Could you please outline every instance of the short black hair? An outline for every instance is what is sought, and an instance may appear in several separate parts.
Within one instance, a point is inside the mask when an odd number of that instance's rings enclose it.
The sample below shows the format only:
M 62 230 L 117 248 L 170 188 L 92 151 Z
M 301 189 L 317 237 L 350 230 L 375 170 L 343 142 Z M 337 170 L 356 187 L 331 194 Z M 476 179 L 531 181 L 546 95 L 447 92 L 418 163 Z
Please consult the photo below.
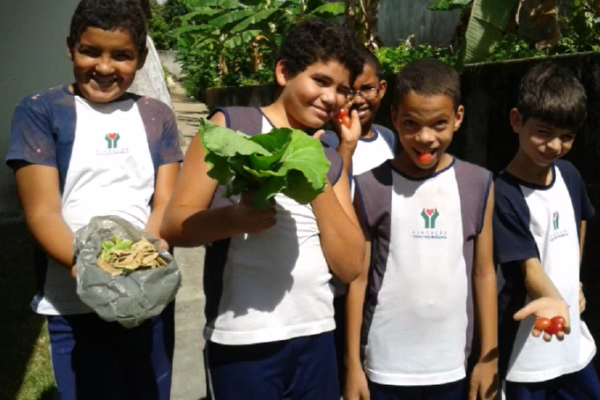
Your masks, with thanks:
M 382 73 L 379 61 L 375 55 L 371 51 L 365 47 L 359 47 L 359 55 L 364 59 L 364 63 L 363 68 L 367 65 L 371 67 L 379 79 L 383 78 L 382 77 Z
M 408 94 L 413 91 L 418 94 L 426 96 L 442 95 L 447 96 L 452 100 L 455 110 L 459 107 L 461 102 L 460 77 L 457 71 L 449 65 L 441 61 L 433 59 L 421 59 L 408 63 L 397 75 L 395 81 L 395 87 L 393 99 L 393 106 L 397 108 Z
M 146 39 L 148 30 L 145 16 L 139 0 L 82 0 L 78 5 L 73 15 L 71 22 L 68 44 L 71 51 L 73 51 L 81 36 L 85 32 L 87 28 L 93 27 L 108 31 L 117 30 L 127 31 L 138 51 L 141 52 L 146 48 Z
M 350 72 L 350 85 L 363 70 L 364 62 L 358 51 L 359 47 L 350 31 L 331 21 L 318 18 L 311 18 L 303 21 L 291 28 L 282 42 L 275 62 L 283 61 L 287 70 L 293 75 L 301 73 L 309 66 L 317 62 L 337 61 Z
M 578 130 L 583 124 L 587 115 L 586 107 L 587 97 L 583 86 L 570 70 L 555 63 L 546 61 L 531 68 L 520 81 L 516 107 L 522 117 L 523 124 L 530 118 L 536 118 L 559 129 Z

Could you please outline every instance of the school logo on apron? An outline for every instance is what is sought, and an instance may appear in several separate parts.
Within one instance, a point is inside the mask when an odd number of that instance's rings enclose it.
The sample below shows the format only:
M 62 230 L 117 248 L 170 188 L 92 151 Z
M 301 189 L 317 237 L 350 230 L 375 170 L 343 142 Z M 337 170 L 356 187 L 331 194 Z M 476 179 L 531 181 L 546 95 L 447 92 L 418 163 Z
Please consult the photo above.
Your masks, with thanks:
M 559 229 L 559 212 L 557 211 L 556 210 L 553 214 L 552 218 L 553 228 L 555 231 Z
M 119 141 L 121 137 L 119 133 L 108 133 L 104 135 L 104 139 L 106 143 L 106 148 L 98 149 L 96 151 L 96 155 L 101 156 L 111 156 L 123 154 L 129 154 L 129 149 L 127 146 L 127 140 L 125 143 L 125 147 L 121 146 L 119 148 Z
M 421 217 L 423 218 L 424 222 L 424 228 L 427 229 L 435 229 L 435 224 L 437 219 L 439 215 L 437 208 L 425 208 L 422 210 Z
M 109 133 L 105 135 L 105 141 L 106 139 L 108 145 L 108 149 L 115 149 L 117 148 L 119 139 L 120 139 L 120 135 L 117 133 Z
M 436 223 L 438 218 L 440 214 L 437 208 L 423 208 L 420 214 L 423 221 L 423 223 L 419 229 L 413 230 L 412 234 L 413 238 L 418 239 L 447 239 L 448 235 L 448 232 L 442 229 L 436 229 Z

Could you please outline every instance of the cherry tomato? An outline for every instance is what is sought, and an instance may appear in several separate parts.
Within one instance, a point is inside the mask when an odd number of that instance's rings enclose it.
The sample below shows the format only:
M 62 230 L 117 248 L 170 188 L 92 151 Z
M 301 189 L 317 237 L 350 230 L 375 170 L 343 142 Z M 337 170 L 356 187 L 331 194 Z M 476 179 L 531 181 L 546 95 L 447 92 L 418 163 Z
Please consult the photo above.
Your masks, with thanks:
M 550 334 L 555 335 L 559 332 L 564 331 L 564 319 L 561 317 L 555 317 L 551 320 L 550 325 L 545 331 L 545 332 Z
M 535 320 L 534 327 L 535 329 L 540 331 L 544 331 L 550 327 L 551 323 L 550 319 L 546 318 L 538 318 Z
M 422 164 L 427 164 L 431 162 L 433 158 L 433 155 L 430 153 L 420 153 L 418 156 L 419 162 L 424 163 Z
M 350 117 L 346 116 L 344 116 L 340 121 L 342 124 L 348 128 L 350 128 L 352 123 Z
M 347 110 L 343 108 L 341 108 L 336 117 L 340 120 L 341 120 L 345 117 L 348 116 Z

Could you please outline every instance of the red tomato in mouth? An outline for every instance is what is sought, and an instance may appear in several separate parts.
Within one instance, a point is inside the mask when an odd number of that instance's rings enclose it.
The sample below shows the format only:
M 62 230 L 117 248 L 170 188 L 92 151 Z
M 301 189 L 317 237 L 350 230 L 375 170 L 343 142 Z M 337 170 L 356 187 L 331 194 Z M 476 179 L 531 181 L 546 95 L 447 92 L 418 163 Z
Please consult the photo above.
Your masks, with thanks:
M 418 156 L 419 163 L 420 162 L 424 164 L 427 164 L 431 162 L 433 158 L 433 155 L 430 153 L 420 153 Z
M 550 319 L 546 318 L 538 318 L 535 320 L 534 327 L 535 329 L 541 331 L 545 331 L 550 327 L 551 323 Z

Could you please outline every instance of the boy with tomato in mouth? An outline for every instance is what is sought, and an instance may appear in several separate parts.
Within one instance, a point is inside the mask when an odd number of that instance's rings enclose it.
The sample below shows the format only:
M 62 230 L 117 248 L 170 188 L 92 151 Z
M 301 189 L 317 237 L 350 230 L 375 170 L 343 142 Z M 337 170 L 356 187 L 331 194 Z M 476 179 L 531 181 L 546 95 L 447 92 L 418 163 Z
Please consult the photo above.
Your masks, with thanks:
M 402 400 L 407 399 L 432 400 L 449 399 L 495 399 L 497 392 L 497 314 L 496 277 L 492 254 L 493 183 L 491 172 L 458 159 L 445 152 L 462 121 L 465 110 L 460 103 L 460 82 L 458 72 L 438 60 L 420 60 L 409 64 L 397 74 L 393 96 L 392 117 L 403 151 L 393 159 L 357 177 L 355 204 L 367 243 L 367 252 L 361 276 L 349 286 L 347 309 L 347 373 L 345 399 Z M 478 361 L 468 380 L 466 366 L 475 325 L 479 338 Z
M 42 91 L 27 97 L 16 108 L 13 119 L 11 140 L 6 161 L 14 169 L 16 182 L 27 225 L 38 245 L 34 258 L 39 290 L 32 303 L 32 310 L 47 317 L 54 376 L 61 400 L 87 399 L 168 399 L 170 395 L 174 338 L 174 304 L 169 305 L 162 314 L 128 330 L 117 323 L 105 322 L 79 299 L 72 274 L 74 270 L 73 232 L 88 224 L 92 216 L 117 215 L 158 237 L 163 214 L 177 177 L 182 158 L 175 116 L 167 105 L 151 98 L 138 96 L 127 92 L 145 61 L 147 28 L 144 14 L 137 0 L 82 0 L 76 8 L 67 40 L 68 54 L 73 64 L 74 83 Z
M 258 209 L 252 202 L 253 191 L 245 192 L 237 199 L 222 199 L 222 189 L 208 174 L 209 168 L 200 139 L 197 135 L 190 145 L 175 192 L 168 208 L 161 231 L 170 243 L 180 246 L 207 246 L 204 277 L 206 298 L 205 361 L 211 398 L 222 400 L 255 399 L 266 400 L 299 399 L 340 400 L 333 332 L 335 326 L 333 301 L 332 274 L 347 284 L 359 274 L 364 253 L 364 242 L 351 203 L 348 179 L 340 157 L 332 148 L 325 148 L 325 154 L 331 162 L 326 189 L 311 204 L 303 205 L 282 194 L 278 194 L 269 209 Z M 318 19 L 307 19 L 291 29 L 281 44 L 274 73 L 278 91 L 273 103 L 265 107 L 230 107 L 215 109 L 208 118 L 214 123 L 251 135 L 269 133 L 273 128 L 318 129 L 335 116 L 348 100 L 352 83 L 364 66 L 350 32 L 334 23 Z M 355 114 L 352 129 L 361 130 Z
M 499 296 L 500 371 L 505 383 L 504 391 L 507 399 L 513 400 L 574 399 L 600 399 L 600 385 L 595 371 L 590 363 L 596 351 L 595 343 L 586 325 L 580 318 L 580 264 L 585 235 L 585 222 L 595 214 L 581 176 L 572 164 L 559 158 L 568 153 L 586 117 L 586 94 L 582 85 L 570 71 L 552 63 L 546 62 L 537 65 L 527 72 L 520 84 L 516 107 L 509 112 L 512 129 L 519 135 L 519 149 L 511 162 L 496 180 L 496 194 L 494 224 L 494 248 L 505 282 Z M 535 312 L 533 316 L 519 322 L 513 321 L 512 314 L 527 303 L 541 297 L 555 300 L 555 305 Z M 529 335 L 534 328 L 534 336 Z

